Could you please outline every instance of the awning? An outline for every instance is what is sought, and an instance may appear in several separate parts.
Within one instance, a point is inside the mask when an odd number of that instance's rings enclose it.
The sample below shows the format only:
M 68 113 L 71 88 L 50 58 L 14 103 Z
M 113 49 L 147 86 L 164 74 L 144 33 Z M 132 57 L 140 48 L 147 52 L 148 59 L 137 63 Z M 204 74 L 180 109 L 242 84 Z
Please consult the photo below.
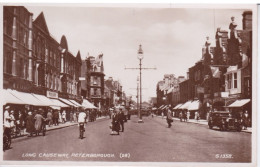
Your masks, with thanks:
M 172 109 L 177 109 L 184 104 L 181 103 L 177 105 Z
M 82 107 L 82 105 L 78 103 L 74 100 L 68 100 L 70 101 L 78 107 Z
M 167 105 L 166 105 L 162 108 L 160 109 L 164 109 L 169 106 Z
M 197 100 L 193 101 L 190 105 L 189 103 L 188 110 L 198 110 L 199 108 L 199 100 Z
M 8 91 L 5 89 L 4 89 L 1 91 L 3 96 L 2 95 L 3 101 L 3 105 L 10 103 L 11 104 L 27 104 L 27 103 L 20 99 L 16 97 Z
M 52 102 L 48 97 L 41 95 L 36 94 L 32 94 L 33 96 L 37 98 L 37 99 L 43 103 L 45 103 L 47 105 L 52 106 L 56 104 Z
M 163 105 L 162 105 L 157 109 L 163 109 L 161 108 L 165 106 Z
M 190 101 L 188 101 L 185 103 L 180 107 L 178 108 L 181 109 L 188 109 L 190 104 L 193 102 Z
M 250 102 L 250 99 L 241 99 L 237 100 L 228 106 L 229 107 L 241 107 L 245 105 Z
M 92 103 L 91 104 L 88 100 L 84 99 L 83 100 L 82 106 L 87 109 L 96 109 L 96 108 Z
M 69 105 L 66 105 L 66 104 L 62 102 L 57 99 L 49 99 L 55 104 L 57 105 L 53 105 L 50 107 L 54 106 L 65 107 L 69 107 Z
M 77 105 L 73 103 L 66 99 L 60 98 L 58 99 L 60 100 L 68 105 L 76 107 L 79 107 Z
M 49 106 L 49 104 L 46 104 L 37 99 L 37 98 L 30 93 L 21 92 L 14 90 L 8 90 L 10 93 L 19 99 L 22 99 L 25 103 L 25 104 L 37 106 Z

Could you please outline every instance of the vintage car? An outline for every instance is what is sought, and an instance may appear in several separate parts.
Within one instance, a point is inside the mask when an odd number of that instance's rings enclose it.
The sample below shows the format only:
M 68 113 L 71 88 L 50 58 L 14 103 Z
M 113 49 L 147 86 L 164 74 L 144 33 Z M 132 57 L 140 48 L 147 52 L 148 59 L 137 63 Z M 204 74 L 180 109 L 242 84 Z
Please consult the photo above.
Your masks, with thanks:
M 229 112 L 223 111 L 218 111 L 216 112 L 212 112 L 209 117 L 208 125 L 211 130 L 214 126 L 215 126 L 219 127 L 221 131 L 229 130 L 233 129 L 234 130 L 241 131 L 242 129 L 242 123 L 241 119 L 233 118 Z

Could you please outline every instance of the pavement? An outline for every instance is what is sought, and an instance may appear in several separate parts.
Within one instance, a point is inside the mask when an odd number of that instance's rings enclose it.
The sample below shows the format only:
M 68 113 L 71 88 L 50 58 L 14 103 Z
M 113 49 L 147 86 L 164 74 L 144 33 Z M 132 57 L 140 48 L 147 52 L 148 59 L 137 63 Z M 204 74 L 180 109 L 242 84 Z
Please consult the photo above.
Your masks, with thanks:
M 46 131 L 50 131 L 64 128 L 77 125 L 79 124 L 76 122 L 68 122 L 70 121 L 63 123 L 59 123 L 59 125 L 57 126 L 51 125 L 50 128 L 47 124 L 46 127 Z M 25 134 L 20 135 L 16 137 L 11 138 L 14 140 L 18 139 L 22 137 L 24 137 L 28 135 L 29 134 L 25 132 Z M 96 121 L 108 118 L 109 117 L 102 116 L 97 118 L 96 117 Z M 93 122 L 89 122 L 87 123 L 91 123 Z
M 194 119 L 190 119 L 187 123 L 191 123 L 196 124 L 204 125 L 208 126 L 208 121 L 206 120 L 202 120 L 204 119 L 198 120 L 198 121 Z M 249 127 L 245 130 L 243 128 L 242 132 L 251 133 L 252 133 L 252 129 L 253 128 Z M 179 121 L 180 121 L 180 119 L 175 117 L 172 119 Z M 156 116 L 159 117 L 163 117 L 161 116 Z M 166 119 L 166 117 L 162 118 L 165 119 Z
M 217 128 L 210 129 L 206 126 L 198 124 L 184 123 L 178 121 L 174 121 L 173 126 L 168 129 L 166 120 L 159 117 L 143 117 L 143 123 L 138 123 L 138 116 L 131 116 L 131 120 L 124 124 L 125 130 L 118 135 L 110 135 L 111 131 L 109 127 L 112 119 L 104 119 L 86 124 L 86 130 L 84 134 L 84 139 L 79 139 L 79 131 L 77 126 L 71 126 L 57 130 L 47 131 L 46 136 L 28 137 L 18 140 L 13 141 L 10 149 L 3 152 L 3 159 L 15 162 L 16 160 L 23 161 L 72 161 L 86 163 L 89 161 L 93 162 L 97 161 L 108 162 L 112 163 L 116 161 L 125 162 L 244 162 L 251 162 L 252 158 L 251 152 L 252 150 L 252 135 L 247 133 L 239 133 L 235 131 L 225 132 L 221 131 Z

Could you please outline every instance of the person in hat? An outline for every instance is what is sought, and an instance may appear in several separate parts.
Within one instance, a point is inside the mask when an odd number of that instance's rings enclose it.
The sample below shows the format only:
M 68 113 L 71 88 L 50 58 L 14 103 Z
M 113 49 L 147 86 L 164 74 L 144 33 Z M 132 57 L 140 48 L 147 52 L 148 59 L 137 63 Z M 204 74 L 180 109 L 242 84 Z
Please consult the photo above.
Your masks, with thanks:
M 52 111 L 50 110 L 48 110 L 47 117 L 48 125 L 49 127 L 53 124 L 53 120 L 52 122 L 53 118 Z
M 9 141 L 11 141 L 11 118 L 9 113 L 10 107 L 11 106 L 7 106 L 5 107 L 4 118 L 4 134 L 6 134 L 8 138 Z
M 28 137 L 31 137 L 33 135 L 34 129 L 34 120 L 32 114 L 31 110 L 30 112 L 29 110 L 28 115 L 26 119 L 26 132 L 29 133 Z
M 39 110 L 34 117 L 35 121 L 35 124 L 36 136 L 38 136 L 42 128 L 42 125 L 44 118 L 40 113 Z
M 117 131 L 117 135 L 119 135 L 120 126 L 118 112 L 117 114 L 115 110 L 113 110 L 112 119 L 112 130 L 111 135 L 113 135 L 115 131 L 116 133 Z
M 121 128 L 121 131 L 124 132 L 124 119 L 125 121 L 124 117 L 124 113 L 122 109 L 122 107 L 119 108 L 119 114 L 118 115 L 119 119 L 118 117 Z

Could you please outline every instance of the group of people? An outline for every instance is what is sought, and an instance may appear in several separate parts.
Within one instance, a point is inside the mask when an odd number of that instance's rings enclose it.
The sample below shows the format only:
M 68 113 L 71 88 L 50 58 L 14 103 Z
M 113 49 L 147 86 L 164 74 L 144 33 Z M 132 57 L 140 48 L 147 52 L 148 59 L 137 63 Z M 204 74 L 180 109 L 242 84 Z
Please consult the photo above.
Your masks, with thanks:
M 124 123 L 127 122 L 127 118 L 125 114 L 124 113 L 122 108 L 119 108 L 119 112 L 118 112 L 115 110 L 112 111 L 111 117 L 112 121 L 111 128 L 112 129 L 111 134 L 112 135 L 116 134 L 119 135 L 119 131 L 121 130 L 121 132 L 124 132 Z
M 182 123 L 184 120 L 184 122 L 188 122 L 190 118 L 191 115 L 189 110 L 187 111 L 183 111 L 179 113 L 179 118 Z M 198 121 L 199 119 L 199 113 L 197 112 L 195 112 L 195 116 L 194 119 Z
M 37 110 L 32 111 L 28 111 L 28 113 L 24 114 L 26 113 L 19 112 L 19 119 L 16 119 L 14 115 L 14 110 L 11 110 L 9 105 L 5 107 L 4 116 L 4 132 L 8 137 L 10 140 L 12 134 L 16 134 L 18 130 L 20 133 L 25 130 L 29 135 L 27 136 L 29 137 L 33 135 L 33 133 L 35 133 L 37 137 L 45 125 L 45 122 L 47 119 L 48 118 L 44 117 L 43 111 L 41 108 Z

